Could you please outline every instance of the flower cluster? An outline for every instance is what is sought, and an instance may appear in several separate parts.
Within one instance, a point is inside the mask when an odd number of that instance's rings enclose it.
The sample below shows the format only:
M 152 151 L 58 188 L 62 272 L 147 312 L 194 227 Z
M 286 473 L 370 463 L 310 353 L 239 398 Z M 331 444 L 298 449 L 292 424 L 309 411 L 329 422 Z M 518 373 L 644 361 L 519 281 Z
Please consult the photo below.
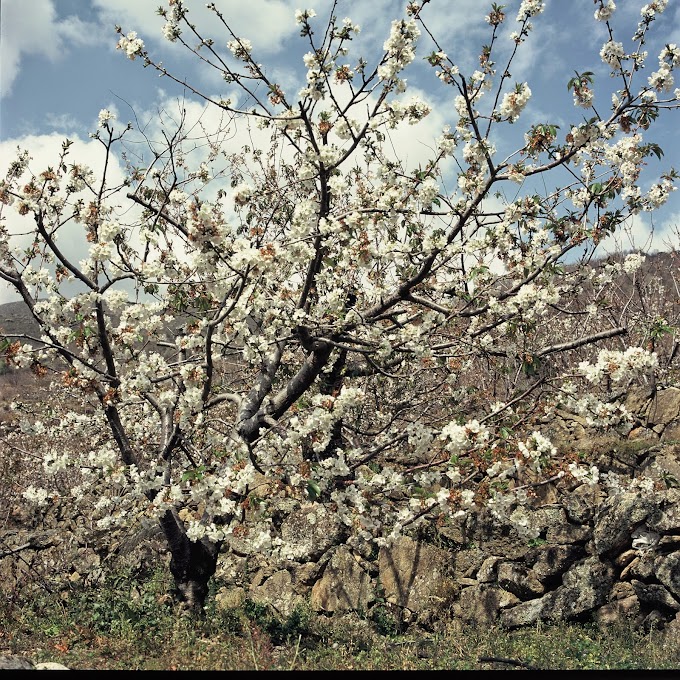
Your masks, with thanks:
M 232 40 L 227 43 L 227 47 L 237 59 L 244 61 L 249 61 L 252 50 L 252 43 L 246 39 L 241 38 Z
M 634 134 L 623 138 L 613 144 L 609 145 L 605 148 L 605 157 L 614 168 L 617 168 L 620 173 L 624 186 L 631 186 L 636 182 L 639 176 L 640 169 L 640 165 L 644 157 L 643 151 L 641 147 L 642 137 L 638 134 Z
M 545 8 L 545 3 L 540 0 L 522 0 L 516 19 L 518 22 L 522 22 L 543 12 Z
M 625 351 L 602 349 L 599 354 L 597 362 L 593 364 L 586 361 L 581 362 L 578 367 L 579 371 L 589 382 L 594 384 L 598 383 L 606 376 L 616 383 L 633 377 L 644 371 L 655 368 L 658 364 L 658 358 L 656 354 L 639 347 L 629 347 Z
M 581 79 L 580 81 L 575 83 L 573 87 L 573 97 L 574 105 L 583 108 L 591 108 L 594 97 L 594 91 L 589 81 L 585 79 Z
M 534 431 L 525 442 L 518 442 L 518 451 L 529 464 L 534 471 L 540 473 L 542 469 L 553 456 L 557 453 L 557 449 L 547 437 L 538 431 Z
M 665 204 L 669 197 L 670 193 L 677 190 L 677 188 L 670 177 L 663 177 L 661 181 L 652 185 L 646 195 L 642 197 L 641 204 L 643 210 L 651 211 L 655 210 Z
M 395 128 L 401 121 L 407 121 L 410 126 L 415 124 L 431 113 L 431 107 L 427 103 L 422 101 L 419 97 L 413 96 L 409 102 L 394 101 L 387 103 L 384 110 L 387 115 L 387 119 L 386 123 L 389 128 Z
M 622 265 L 622 269 L 628 274 L 633 274 L 640 269 L 646 258 L 642 254 L 638 253 L 632 253 L 627 255 Z
M 595 11 L 594 16 L 596 20 L 601 21 L 608 21 L 611 17 L 616 9 L 616 5 L 614 0 L 607 0 L 606 4 L 604 4 L 604 0 L 600 0 L 601 6 Z
M 315 17 L 317 15 L 314 9 L 300 10 L 299 9 L 295 11 L 295 20 L 297 24 L 304 24 L 308 22 L 308 19 Z
M 241 183 L 234 188 L 232 196 L 234 203 L 238 206 L 243 206 L 247 204 L 250 200 L 253 195 L 253 188 L 249 185 L 245 183 Z
M 622 43 L 611 40 L 603 45 L 600 51 L 600 56 L 603 62 L 607 64 L 614 69 L 619 69 L 621 66 L 621 61 L 625 56 L 625 54 Z
M 537 285 L 532 282 L 527 284 L 522 285 L 511 302 L 513 308 L 517 310 L 521 310 L 530 318 L 538 315 L 547 310 L 548 305 L 554 304 L 560 299 L 560 291 L 555 285 Z
M 568 467 L 570 474 L 579 482 L 591 485 L 597 484 L 599 480 L 600 474 L 598 467 L 591 466 L 588 470 L 573 463 L 569 463 Z
M 207 201 L 198 206 L 192 203 L 190 211 L 190 219 L 188 225 L 188 232 L 190 240 L 197 244 L 217 244 L 223 242 L 230 232 L 230 228 L 219 211 Z
M 387 81 L 394 79 L 398 73 L 415 59 L 415 46 L 420 34 L 420 30 L 414 20 L 394 20 L 392 24 L 389 38 L 384 43 L 383 48 L 386 53 L 381 64 L 378 69 L 378 75 L 382 80 Z
M 109 127 L 110 122 L 115 121 L 115 115 L 110 111 L 106 109 L 101 109 L 98 115 L 98 127 L 102 128 Z
M 117 49 L 120 49 L 124 51 L 129 59 L 134 60 L 137 56 L 141 56 L 144 52 L 144 44 L 143 40 L 137 37 L 137 34 L 134 30 L 125 35 L 121 36 L 117 44 Z
M 25 499 L 39 507 L 43 507 L 48 505 L 48 501 L 49 495 L 46 489 L 42 488 L 37 488 L 33 485 L 29 485 L 22 494 Z
M 515 122 L 519 117 L 521 113 L 527 104 L 531 96 L 531 91 L 527 83 L 517 84 L 514 91 L 505 94 L 501 103 L 500 114 L 503 118 L 507 117 L 510 122 Z
M 177 38 L 181 35 L 181 30 L 176 22 L 171 21 L 167 21 L 163 28 L 163 34 L 166 40 L 170 42 L 176 42 Z
M 462 425 L 455 422 L 448 423 L 441 431 L 440 439 L 446 442 L 445 449 L 452 453 L 459 453 L 469 448 L 476 448 L 485 444 L 490 437 L 490 433 L 487 428 L 474 419 Z
M 669 92 L 673 89 L 674 81 L 672 70 L 680 64 L 680 48 L 675 44 L 667 44 L 660 53 L 659 58 L 659 69 L 648 77 L 648 82 L 650 87 L 659 92 Z

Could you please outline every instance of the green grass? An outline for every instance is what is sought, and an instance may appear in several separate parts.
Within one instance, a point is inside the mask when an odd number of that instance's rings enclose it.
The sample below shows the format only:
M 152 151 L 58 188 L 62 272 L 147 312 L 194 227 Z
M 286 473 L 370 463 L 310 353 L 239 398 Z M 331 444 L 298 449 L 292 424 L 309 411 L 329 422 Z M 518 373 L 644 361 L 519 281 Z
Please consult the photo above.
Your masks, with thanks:
M 165 594 L 169 585 L 160 571 L 141 584 L 125 573 L 110 576 L 102 587 L 85 589 L 77 588 L 57 594 L 35 593 L 24 601 L 6 599 L 0 606 L 0 655 L 20 655 L 39 661 L 57 661 L 73 669 L 144 670 L 496 670 L 529 667 L 543 669 L 680 669 L 680 645 L 666 641 L 659 631 L 646 634 L 624 627 L 602 630 L 592 625 L 545 624 L 515 631 L 450 625 L 435 634 L 422 632 L 399 635 L 382 626 L 358 616 L 340 623 L 332 618 L 319 618 L 306 608 L 300 608 L 283 620 L 272 615 L 266 607 L 247 600 L 240 610 L 217 610 L 212 597 L 201 620 L 177 614 Z

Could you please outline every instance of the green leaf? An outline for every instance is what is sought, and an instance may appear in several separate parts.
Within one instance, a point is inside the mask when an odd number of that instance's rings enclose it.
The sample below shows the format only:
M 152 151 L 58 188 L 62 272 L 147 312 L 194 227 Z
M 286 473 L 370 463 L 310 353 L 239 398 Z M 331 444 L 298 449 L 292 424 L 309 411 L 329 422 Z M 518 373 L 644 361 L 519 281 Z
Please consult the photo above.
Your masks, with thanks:
M 523 362 L 522 369 L 525 374 L 529 377 L 537 375 L 541 365 L 541 361 L 539 357 L 533 356 L 527 356 Z
M 198 480 L 202 479 L 206 469 L 206 465 L 201 465 L 194 469 L 186 471 L 182 476 L 181 481 L 184 482 L 189 481 Z
M 310 500 L 315 500 L 321 495 L 321 491 L 320 487 L 317 482 L 311 479 L 307 481 L 307 493 Z
M 509 427 L 503 426 L 502 425 L 499 429 L 499 436 L 503 439 L 509 439 L 512 435 L 512 431 Z
M 655 143 L 650 143 L 647 147 L 648 151 L 653 154 L 656 155 L 659 160 L 661 159 L 663 155 L 663 151 L 659 145 Z

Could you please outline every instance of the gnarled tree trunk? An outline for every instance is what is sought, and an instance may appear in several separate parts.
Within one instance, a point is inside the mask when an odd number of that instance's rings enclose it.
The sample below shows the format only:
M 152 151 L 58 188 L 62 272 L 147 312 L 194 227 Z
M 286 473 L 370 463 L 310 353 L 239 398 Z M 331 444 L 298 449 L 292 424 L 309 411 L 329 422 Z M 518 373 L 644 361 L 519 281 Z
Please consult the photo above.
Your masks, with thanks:
M 191 541 L 188 537 L 183 523 L 174 510 L 167 510 L 160 520 L 160 525 L 166 538 L 171 555 L 170 569 L 175 581 L 177 600 L 182 603 L 193 613 L 200 614 L 203 610 L 208 592 L 208 583 L 215 573 L 221 544 L 202 539 L 198 541 Z

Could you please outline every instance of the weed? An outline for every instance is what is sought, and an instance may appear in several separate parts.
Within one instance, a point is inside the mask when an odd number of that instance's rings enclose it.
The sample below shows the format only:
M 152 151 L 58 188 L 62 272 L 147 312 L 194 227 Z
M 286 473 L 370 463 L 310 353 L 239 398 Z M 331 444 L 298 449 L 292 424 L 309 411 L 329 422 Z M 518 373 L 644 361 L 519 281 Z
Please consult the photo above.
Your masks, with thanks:
M 316 617 L 308 605 L 300 606 L 282 618 L 265 605 L 247 599 L 240 609 L 220 610 L 211 602 L 203 618 L 183 617 L 159 596 L 167 586 L 163 569 L 140 582 L 128 570 L 111 576 L 97 587 L 85 585 L 61 593 L 35 592 L 30 598 L 0 602 L 0 631 L 3 647 L 8 653 L 28 656 L 35 661 L 57 661 L 73 669 L 124 670 L 395 670 L 483 670 L 523 668 L 588 670 L 609 669 L 680 669 L 680 648 L 658 631 L 642 632 L 623 625 L 601 629 L 592 624 L 543 623 L 517 630 L 454 625 L 443 626 L 434 637 L 401 633 L 386 604 L 379 603 L 370 613 L 371 622 L 356 615 L 334 624 L 332 618 Z
M 275 615 L 268 606 L 247 599 L 243 605 L 243 613 L 253 624 L 269 635 L 274 644 L 288 643 L 308 633 L 312 614 L 308 606 L 298 604 L 288 616 L 282 617 Z
M 396 636 L 399 631 L 399 625 L 395 618 L 388 611 L 387 607 L 381 605 L 377 605 L 371 611 L 371 619 L 374 623 L 379 634 L 386 636 Z

